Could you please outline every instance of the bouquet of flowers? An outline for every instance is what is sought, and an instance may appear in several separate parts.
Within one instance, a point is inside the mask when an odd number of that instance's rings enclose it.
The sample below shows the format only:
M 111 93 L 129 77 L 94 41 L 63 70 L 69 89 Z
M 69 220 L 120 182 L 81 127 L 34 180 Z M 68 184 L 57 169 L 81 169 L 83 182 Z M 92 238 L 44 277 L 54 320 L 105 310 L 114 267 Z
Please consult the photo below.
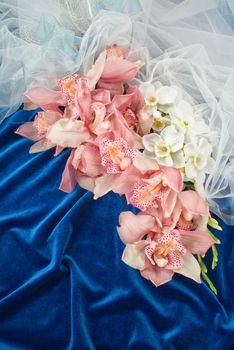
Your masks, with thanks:
M 209 227 L 222 230 L 218 223 L 211 215 L 208 203 L 205 198 L 204 184 L 215 163 L 213 147 L 217 139 L 216 131 L 210 128 L 187 92 L 179 86 L 165 84 L 159 80 L 152 82 L 141 80 L 141 70 L 145 68 L 142 60 L 131 60 L 128 49 L 113 44 L 106 47 L 99 55 L 90 70 L 84 76 L 78 72 L 57 81 L 57 89 L 53 90 L 43 87 L 34 87 L 25 92 L 26 98 L 42 109 L 32 122 L 28 122 L 20 126 L 16 133 L 35 142 L 30 149 L 31 154 L 54 148 L 56 157 L 67 147 L 71 150 L 61 179 L 60 190 L 71 192 L 77 184 L 83 188 L 93 192 L 95 200 L 111 191 L 126 197 L 127 202 L 136 208 L 137 215 L 130 211 L 120 213 L 118 232 L 120 238 L 126 246 L 121 259 L 128 265 L 139 270 L 142 276 L 158 286 L 170 281 L 176 272 L 201 283 L 200 274 L 216 294 L 216 289 L 207 274 L 207 270 L 203 258 L 210 247 L 213 253 L 212 270 L 216 267 L 218 259 L 216 245 L 221 242 L 211 232 Z

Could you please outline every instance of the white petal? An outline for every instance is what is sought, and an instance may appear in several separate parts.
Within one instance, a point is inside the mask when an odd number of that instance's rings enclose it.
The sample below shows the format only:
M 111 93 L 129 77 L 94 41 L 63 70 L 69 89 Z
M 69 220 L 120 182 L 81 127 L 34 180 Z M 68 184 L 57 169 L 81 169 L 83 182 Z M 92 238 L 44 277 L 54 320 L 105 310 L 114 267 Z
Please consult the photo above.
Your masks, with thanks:
M 167 127 L 163 129 L 163 130 L 161 133 L 161 138 L 165 140 L 166 144 L 169 145 L 171 152 L 175 152 L 179 150 L 183 147 L 184 137 L 183 133 L 180 131 L 178 131 L 174 125 L 171 125 Z
M 150 159 L 143 156 L 138 156 L 140 157 L 135 157 L 133 160 L 133 165 L 139 170 L 143 173 L 147 171 L 150 171 L 155 170 L 153 171 L 159 170 L 159 167 L 157 161 L 154 159 Z M 145 152 L 144 150 L 144 152 L 143 155 Z
M 205 173 L 210 174 L 213 170 L 215 165 L 215 161 L 212 157 L 208 157 L 207 160 L 207 161 L 206 165 L 204 169 Z
M 198 154 L 198 155 L 194 157 L 194 163 L 196 167 L 198 170 L 202 170 L 206 167 L 207 161 L 207 156 L 203 154 Z
M 127 244 L 123 252 L 122 259 L 123 262 L 132 267 L 136 269 L 142 270 L 144 268 L 145 262 L 145 257 L 144 246 L 148 244 L 147 241 L 143 241 L 145 240 L 141 241 L 140 241 L 133 244 Z
M 212 151 L 212 147 L 211 144 L 206 140 L 208 139 L 202 138 L 199 142 L 198 148 L 198 152 L 203 154 L 207 156 L 211 156 L 210 155 Z
M 178 273 L 194 280 L 195 282 L 200 283 L 201 283 L 201 280 L 200 275 L 201 271 L 200 266 L 197 260 L 192 254 L 188 252 L 183 258 L 184 262 L 184 264 L 182 268 L 178 270 L 174 270 L 174 272 Z
M 171 154 L 171 156 L 173 160 L 173 166 L 176 168 L 180 168 L 184 167 L 185 163 L 184 156 L 184 154 L 182 150 L 180 150 L 176 152 Z
M 166 157 L 162 157 L 162 158 L 160 157 L 156 158 L 159 164 L 162 165 L 169 166 L 173 166 L 173 161 L 171 155 L 170 155 Z
M 148 93 L 152 92 L 155 92 L 155 89 L 153 85 L 148 83 L 142 83 L 139 88 L 140 88 L 140 90 L 145 97 Z
M 172 116 L 173 116 L 179 119 L 184 119 L 184 118 L 189 122 L 193 122 L 194 118 L 193 117 L 193 108 L 191 104 L 184 100 L 180 100 L 178 104 L 176 104 L 175 109 L 171 110 Z
M 188 178 L 189 179 L 195 179 L 197 177 L 198 173 L 196 168 L 191 160 L 189 160 L 185 166 L 185 171 L 186 175 Z
M 167 86 L 163 86 L 156 91 L 157 95 L 158 101 L 159 104 L 164 105 L 173 104 L 178 96 L 178 90 L 174 87 Z
M 196 149 L 194 144 L 193 143 L 189 143 L 185 145 L 184 148 L 185 160 L 188 160 L 189 158 L 194 156 L 196 152 Z
M 71 120 L 64 118 L 62 118 L 51 126 L 47 133 L 47 134 L 46 138 L 53 143 L 64 147 L 72 147 L 76 148 L 77 147 L 83 142 L 87 141 L 90 137 L 90 135 L 87 128 L 85 127 L 83 122 L 79 120 Z
M 155 144 L 155 153 L 156 157 L 158 157 L 162 158 L 170 156 L 170 149 L 168 145 L 163 141 L 159 141 L 161 142 Z
M 162 141 L 160 136 L 159 135 L 155 133 L 150 133 L 152 134 L 145 135 L 143 136 L 142 141 L 143 144 L 146 150 L 150 152 L 154 153 L 155 148 L 155 144 L 156 144 Z

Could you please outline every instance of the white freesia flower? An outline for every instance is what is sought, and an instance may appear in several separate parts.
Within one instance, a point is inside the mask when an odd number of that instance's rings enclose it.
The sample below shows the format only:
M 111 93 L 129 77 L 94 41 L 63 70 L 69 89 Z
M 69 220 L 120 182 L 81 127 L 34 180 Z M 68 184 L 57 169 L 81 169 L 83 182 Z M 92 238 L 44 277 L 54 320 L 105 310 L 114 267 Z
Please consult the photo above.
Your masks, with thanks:
M 184 166 L 184 155 L 182 149 L 183 148 L 184 136 L 183 131 L 177 130 L 175 126 L 171 125 L 163 129 L 160 135 L 154 133 L 147 135 L 143 136 L 143 144 L 145 148 L 144 153 L 147 156 L 153 158 L 157 160 L 159 164 L 169 166 L 173 166 L 179 168 Z
M 156 105 L 158 101 L 157 95 L 155 87 L 151 84 L 145 84 L 141 86 L 141 90 L 145 99 L 145 105 L 148 106 L 152 107 L 156 106 Z
M 162 116 L 162 113 L 160 111 L 156 110 L 154 111 L 153 112 L 153 122 L 152 126 L 153 130 L 159 133 L 167 126 L 170 125 L 170 118 L 166 117 L 167 116 Z
M 191 104 L 184 100 L 180 100 L 178 103 L 171 107 L 168 111 L 172 119 L 172 121 L 182 129 L 184 133 L 186 133 L 188 129 L 192 129 L 194 127 L 195 121 L 193 115 L 193 108 Z
M 199 182 L 204 181 L 205 175 L 211 172 L 214 164 L 214 160 L 211 156 L 212 151 L 212 147 L 210 143 L 205 138 L 201 138 L 197 144 L 189 143 L 184 146 L 184 151 L 186 164 L 185 165 L 185 171 L 186 177 L 190 180 L 198 179 Z
M 179 98 L 180 94 L 180 90 L 176 87 L 172 86 L 160 86 L 159 88 L 157 83 L 155 87 L 153 84 L 143 84 L 139 87 L 145 99 L 145 102 L 146 106 L 154 107 L 157 105 L 168 107 L 175 103 L 175 101 Z
M 156 94 L 159 106 L 160 105 L 173 105 L 176 101 L 176 100 L 180 98 L 180 91 L 177 87 L 171 86 L 162 86 L 156 90 Z

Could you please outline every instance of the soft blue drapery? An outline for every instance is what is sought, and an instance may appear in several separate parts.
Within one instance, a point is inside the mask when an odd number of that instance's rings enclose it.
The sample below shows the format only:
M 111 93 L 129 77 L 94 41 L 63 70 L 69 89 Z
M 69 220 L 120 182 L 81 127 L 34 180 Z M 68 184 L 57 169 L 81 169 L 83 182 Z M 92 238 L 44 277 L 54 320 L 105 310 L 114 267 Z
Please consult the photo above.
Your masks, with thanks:
M 15 129 L 22 123 L 32 119 L 36 112 L 19 110 L 12 117 L 5 120 L 0 129 L 0 199 L 1 203 L 0 214 L 0 350 L 40 350 L 44 349 L 113 350 L 229 350 L 234 348 L 234 279 L 233 275 L 234 253 L 234 241 L 233 228 L 223 225 L 224 231 L 219 236 L 223 242 L 219 247 L 219 264 L 214 273 L 209 272 L 218 289 L 218 297 L 214 295 L 204 283 L 200 285 L 181 276 L 177 276 L 169 284 L 156 288 L 149 282 L 141 278 L 138 272 L 123 264 L 120 260 L 123 248 L 116 231 L 119 212 L 128 209 L 124 199 L 112 193 L 94 202 L 92 194 L 79 188 L 69 195 L 57 190 L 68 152 L 66 151 L 54 159 L 53 150 L 34 155 L 27 154 L 31 142 L 14 134 Z

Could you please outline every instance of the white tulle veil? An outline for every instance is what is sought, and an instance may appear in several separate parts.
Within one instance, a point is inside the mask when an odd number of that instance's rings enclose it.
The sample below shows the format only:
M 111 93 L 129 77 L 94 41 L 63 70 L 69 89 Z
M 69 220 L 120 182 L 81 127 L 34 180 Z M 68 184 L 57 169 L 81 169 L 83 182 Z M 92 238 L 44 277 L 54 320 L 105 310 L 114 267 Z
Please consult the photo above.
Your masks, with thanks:
M 234 224 L 234 150 L 233 146 L 234 130 L 234 0 L 190 0 L 184 1 L 170 0 L 122 0 L 118 1 L 106 0 L 65 0 L 39 0 L 35 2 L 28 0 L 9 0 L 0 4 L 1 19 L 0 30 L 0 90 L 1 119 L 8 116 L 18 108 L 23 101 L 23 92 L 30 87 L 38 85 L 54 87 L 55 80 L 78 70 L 84 73 L 91 67 L 97 54 L 107 45 L 114 42 L 124 47 L 131 47 L 130 56 L 142 60 L 146 63 L 136 81 L 138 84 L 146 81 L 177 85 L 183 90 L 186 97 L 194 106 L 195 113 L 204 119 L 209 126 L 210 131 L 215 135 L 213 144 L 214 150 L 215 166 L 211 174 L 207 176 L 204 194 L 214 212 L 228 224 Z

